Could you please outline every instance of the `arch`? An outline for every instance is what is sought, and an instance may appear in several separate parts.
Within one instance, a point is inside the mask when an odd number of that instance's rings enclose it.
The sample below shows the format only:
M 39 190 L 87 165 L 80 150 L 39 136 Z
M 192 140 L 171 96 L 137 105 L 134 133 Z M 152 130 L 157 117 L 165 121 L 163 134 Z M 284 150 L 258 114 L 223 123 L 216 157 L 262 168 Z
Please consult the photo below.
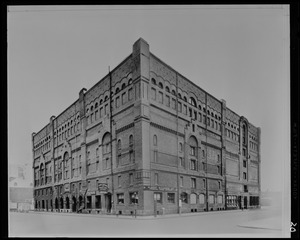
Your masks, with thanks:
M 117 87 L 115 91 L 115 95 L 116 94 L 120 92 L 120 89 Z M 107 97 L 107 96 L 106 95 L 106 97 Z
M 98 108 L 98 102 L 96 102 L 95 105 L 95 109 Z
M 189 102 L 192 106 L 197 107 L 197 105 L 196 100 L 192 97 L 190 97 L 189 100 Z
M 59 199 L 55 198 L 55 209 L 59 209 L 59 205 L 58 200 Z
M 198 142 L 195 136 L 191 136 L 188 141 L 188 143 L 190 147 L 190 155 L 193 156 L 197 156 Z
M 151 83 L 154 85 L 156 85 L 156 81 L 153 77 L 151 80 Z
M 76 212 L 77 210 L 77 200 L 75 196 L 73 196 L 72 199 L 72 212 Z
M 119 139 L 117 145 L 117 149 L 120 151 L 122 147 L 121 140 L 122 139 Z
M 100 100 L 99 104 L 102 105 L 103 103 L 103 99 L 100 99 Z M 78 115 L 78 117 L 79 117 L 79 116 Z
M 201 105 L 198 106 L 199 110 L 202 110 Z
M 132 82 L 132 78 L 130 78 L 128 82 L 128 85 L 131 85 L 133 81 Z
M 165 88 L 166 92 L 170 93 L 170 89 L 167 85 Z
M 66 209 L 70 209 L 70 201 L 68 195 L 66 198 Z
M 176 91 L 173 89 L 171 92 L 172 95 L 176 96 Z
M 185 96 L 184 95 L 183 99 L 186 103 L 187 101 L 187 97 Z
M 205 196 L 202 192 L 199 196 L 199 204 L 204 204 L 205 202 Z
M 108 96 L 106 94 L 104 101 L 105 103 L 108 99 Z
M 64 202 L 62 197 L 60 197 L 60 203 L 59 201 L 60 205 L 60 209 L 64 209 Z
M 178 93 L 178 98 L 181 99 L 182 99 L 182 97 L 180 93 Z
M 122 90 L 126 88 L 126 85 L 127 84 L 123 83 L 121 88 Z
M 163 85 L 160 81 L 158 84 L 159 88 L 163 89 Z

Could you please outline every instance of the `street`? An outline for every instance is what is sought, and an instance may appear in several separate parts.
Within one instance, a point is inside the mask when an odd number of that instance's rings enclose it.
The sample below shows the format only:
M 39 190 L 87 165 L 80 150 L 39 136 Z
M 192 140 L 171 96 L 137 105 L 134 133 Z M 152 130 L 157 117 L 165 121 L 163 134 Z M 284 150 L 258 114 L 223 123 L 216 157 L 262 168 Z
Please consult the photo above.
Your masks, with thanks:
M 216 237 L 283 237 L 284 232 L 281 228 L 281 211 L 277 209 L 258 209 L 256 210 L 242 210 L 225 211 L 207 212 L 177 215 L 168 215 L 155 217 L 151 216 L 145 217 L 115 216 L 65 213 L 37 212 L 22 213 L 14 212 L 9 212 L 9 236 L 12 237 L 38 237 L 118 237 Z M 265 228 L 260 228 L 264 225 L 269 225 Z

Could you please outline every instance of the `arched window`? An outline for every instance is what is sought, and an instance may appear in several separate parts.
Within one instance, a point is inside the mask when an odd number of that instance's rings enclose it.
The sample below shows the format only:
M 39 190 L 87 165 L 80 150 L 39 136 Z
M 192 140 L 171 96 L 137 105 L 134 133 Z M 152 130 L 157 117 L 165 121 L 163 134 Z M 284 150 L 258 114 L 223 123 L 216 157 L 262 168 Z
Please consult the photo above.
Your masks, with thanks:
M 116 94 L 119 93 L 120 89 L 119 91 L 119 87 L 118 89 L 117 87 L 115 92 Z
M 106 96 L 104 100 L 105 103 L 108 99 L 108 96 Z
M 170 90 L 168 86 L 166 86 L 165 90 L 166 88 L 166 92 L 168 92 L 169 94 Z
M 126 84 L 124 83 L 123 82 L 121 89 L 122 87 L 122 90 L 126 88 Z
M 242 134 L 243 138 L 243 144 L 246 144 L 246 126 L 244 123 L 243 128 L 243 136 Z
M 197 195 L 194 193 L 193 192 L 190 196 L 190 204 L 196 204 Z
M 178 93 L 178 98 L 181 99 L 182 99 L 182 97 L 180 93 Z
M 183 99 L 186 103 L 187 101 L 187 99 L 184 95 Z
M 201 105 L 198 106 L 199 110 L 203 109 L 201 107 Z
M 158 85 L 159 87 L 159 88 L 163 89 L 163 85 L 160 81 Z
M 197 156 L 197 152 L 198 144 L 197 139 L 193 136 L 192 135 L 189 139 L 189 143 L 188 141 L 190 148 L 190 155 L 193 156 Z
M 205 195 L 204 194 L 200 194 L 199 197 L 199 202 L 200 204 L 204 204 L 205 202 Z
M 103 100 L 101 98 L 100 103 L 101 106 L 103 104 Z
M 130 78 L 128 82 L 128 85 L 132 84 L 132 78 Z
M 183 150 L 183 144 L 181 143 L 179 143 L 179 149 L 181 153 Z
M 196 101 L 193 97 L 190 97 L 189 103 L 193 106 L 197 107 L 195 106 L 197 106 Z
M 133 135 L 130 135 L 129 138 L 129 146 L 132 147 L 133 145 Z
M 154 85 L 156 85 L 156 81 L 153 77 L 151 80 L 151 83 Z
M 121 146 L 122 148 L 121 144 L 121 140 L 119 138 L 117 146 L 119 152 L 120 150 L 121 152 Z
M 171 94 L 172 92 L 172 95 L 176 96 L 176 94 L 175 90 L 172 90 Z
M 217 114 L 215 114 L 215 119 L 218 119 Z
M 107 132 L 103 137 L 102 141 L 103 151 L 102 150 L 103 154 L 111 153 L 110 152 L 110 148 L 111 134 Z
M 153 137 L 153 145 L 156 146 L 157 146 L 157 136 L 155 134 Z
M 98 108 L 98 101 L 95 105 L 95 108 Z

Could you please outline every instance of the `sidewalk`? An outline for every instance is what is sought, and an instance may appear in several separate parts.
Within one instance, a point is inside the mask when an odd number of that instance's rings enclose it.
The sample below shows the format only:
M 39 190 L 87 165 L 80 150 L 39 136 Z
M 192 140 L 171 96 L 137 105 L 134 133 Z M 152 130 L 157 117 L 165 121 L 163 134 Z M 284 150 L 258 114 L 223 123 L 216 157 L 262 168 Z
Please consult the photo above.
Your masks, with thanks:
M 58 215 L 65 216 L 78 216 L 87 217 L 106 218 L 110 218 L 129 219 L 144 220 L 155 219 L 176 218 L 186 217 L 190 217 L 202 215 L 207 215 L 224 213 L 235 212 L 241 212 L 243 211 L 239 209 L 235 210 L 231 210 L 213 211 L 205 212 L 207 211 L 201 212 L 186 213 L 176 214 L 172 214 L 158 215 L 155 217 L 154 215 L 144 216 L 137 216 L 125 215 L 107 214 L 98 214 L 78 213 L 64 213 L 58 212 L 38 211 L 29 211 L 29 213 L 44 214 Z M 255 211 L 259 209 L 245 209 L 244 211 Z
M 236 226 L 248 228 L 265 229 L 277 230 L 281 231 L 282 229 L 282 225 L 281 220 L 283 220 L 279 217 L 274 217 L 270 218 L 266 218 L 253 221 L 249 221 L 238 225 Z

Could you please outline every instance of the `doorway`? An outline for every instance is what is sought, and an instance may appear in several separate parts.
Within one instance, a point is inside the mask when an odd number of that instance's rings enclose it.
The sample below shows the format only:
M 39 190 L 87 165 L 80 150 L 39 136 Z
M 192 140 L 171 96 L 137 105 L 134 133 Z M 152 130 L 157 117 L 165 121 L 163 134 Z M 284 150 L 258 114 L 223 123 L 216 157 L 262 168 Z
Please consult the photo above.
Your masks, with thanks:
M 108 213 L 112 212 L 111 211 L 111 206 L 112 208 L 111 203 L 111 195 L 112 194 L 109 193 L 105 194 L 105 204 L 107 212 Z
M 244 209 L 247 209 L 247 196 L 244 196 Z
M 77 201 L 75 197 L 73 195 L 72 202 L 73 200 L 72 208 L 72 212 L 76 212 L 77 210 Z

